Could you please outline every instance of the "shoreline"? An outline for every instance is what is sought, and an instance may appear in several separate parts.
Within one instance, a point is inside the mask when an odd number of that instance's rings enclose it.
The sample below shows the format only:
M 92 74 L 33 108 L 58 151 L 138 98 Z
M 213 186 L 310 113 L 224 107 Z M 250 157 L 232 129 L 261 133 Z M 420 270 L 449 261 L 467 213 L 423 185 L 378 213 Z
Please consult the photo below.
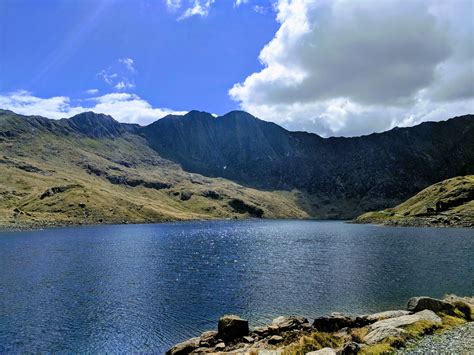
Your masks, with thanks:
M 148 222 L 144 221 L 136 222 L 129 222 L 121 223 L 116 221 L 97 223 L 64 223 L 52 224 L 30 225 L 16 226 L 0 225 L 0 232 L 11 232 L 34 231 L 38 231 L 48 229 L 75 227 L 109 226 L 116 225 L 116 226 L 123 225 L 147 225 L 160 224 L 185 223 L 219 221 L 274 221 L 278 220 L 287 221 L 315 221 L 326 222 L 335 221 L 348 223 L 352 223 L 352 220 L 344 219 L 336 220 L 338 219 L 300 218 L 302 219 L 294 218 L 254 218 L 250 217 L 248 218 L 210 218 L 206 219 L 200 218 L 196 219 L 172 220 L 154 221 Z
M 364 222 L 353 219 L 331 219 L 309 218 L 250 218 L 207 218 L 166 220 L 156 221 L 136 221 L 138 222 L 128 221 L 121 222 L 119 221 L 101 222 L 83 223 L 77 223 L 73 222 L 69 223 L 57 223 L 33 224 L 23 223 L 11 225 L 4 224 L 0 224 L 0 233 L 5 232 L 39 231 L 47 229 L 83 227 L 121 225 L 142 225 L 163 224 L 193 222 L 224 221 L 239 221 L 254 220 L 269 221 L 280 220 L 317 221 L 323 222 L 328 221 L 336 221 L 358 225 L 369 225 L 383 227 L 392 227 L 407 228 L 411 227 L 426 228 L 465 228 L 474 229 L 474 225 L 456 225 L 415 223 L 411 224 L 405 223 L 382 223 L 379 221 Z
M 214 353 L 224 354 L 273 355 L 295 354 L 326 355 L 373 354 L 390 353 L 414 347 L 428 335 L 437 334 L 468 324 L 474 324 L 474 297 L 460 297 L 448 294 L 443 300 L 423 296 L 409 298 L 405 310 L 389 310 L 372 314 L 353 316 L 340 313 L 335 313 L 317 318 L 311 323 L 305 317 L 278 317 L 270 324 L 249 329 L 248 321 L 234 315 L 224 315 L 219 319 L 217 330 L 207 331 L 198 336 L 175 345 L 166 352 L 167 355 L 178 355 Z

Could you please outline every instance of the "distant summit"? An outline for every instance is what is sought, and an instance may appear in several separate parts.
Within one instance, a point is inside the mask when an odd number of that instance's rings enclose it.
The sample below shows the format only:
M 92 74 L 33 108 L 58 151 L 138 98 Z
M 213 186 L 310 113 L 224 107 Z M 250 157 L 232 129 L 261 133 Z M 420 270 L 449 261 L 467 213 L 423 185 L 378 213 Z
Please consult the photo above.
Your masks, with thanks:
M 117 137 L 127 132 L 131 132 L 140 126 L 121 123 L 117 121 L 109 115 L 99 114 L 92 112 L 85 112 L 76 115 L 68 119 L 63 119 L 62 121 L 76 131 L 84 134 L 92 138 L 112 138 Z

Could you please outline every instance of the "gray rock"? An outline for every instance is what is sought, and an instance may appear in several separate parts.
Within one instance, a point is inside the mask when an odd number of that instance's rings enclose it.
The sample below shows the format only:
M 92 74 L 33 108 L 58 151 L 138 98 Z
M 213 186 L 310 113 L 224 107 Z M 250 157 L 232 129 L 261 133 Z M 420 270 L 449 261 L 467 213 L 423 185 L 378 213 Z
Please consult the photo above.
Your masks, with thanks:
M 278 335 L 275 335 L 271 336 L 268 340 L 268 344 L 272 345 L 277 344 L 283 341 L 283 337 L 282 337 Z
M 396 337 L 401 336 L 406 333 L 406 331 L 402 329 L 391 326 L 382 326 L 375 329 L 369 333 L 364 337 L 364 342 L 370 345 L 373 344 L 380 342 L 384 339 L 388 337 Z
M 189 354 L 193 351 L 199 347 L 200 338 L 196 337 L 198 338 L 192 338 L 176 345 L 166 352 L 167 355 L 185 355 Z
M 372 331 L 378 328 L 385 327 L 394 327 L 394 328 L 407 325 L 412 324 L 418 321 L 423 320 L 432 321 L 436 323 L 441 323 L 441 318 L 436 315 L 433 311 L 428 310 L 424 310 L 410 315 L 405 315 L 398 317 L 381 320 L 369 325 L 369 330 Z
M 272 325 L 277 326 L 280 331 L 286 331 L 298 328 L 303 324 L 308 322 L 307 318 L 301 317 L 287 317 L 281 316 L 276 318 L 272 321 Z
M 411 314 L 411 312 L 410 311 L 402 310 L 393 310 L 391 311 L 386 311 L 373 314 L 366 316 L 366 318 L 370 321 L 377 321 L 392 318 L 398 317 Z
M 407 310 L 413 312 L 418 312 L 424 310 L 429 310 L 435 312 L 443 312 L 451 315 L 454 311 L 454 306 L 447 302 L 441 300 L 428 297 L 414 297 L 409 299 L 407 306 Z
M 225 315 L 219 319 L 218 328 L 218 336 L 225 341 L 232 341 L 243 337 L 249 335 L 249 328 L 248 321 L 243 319 L 238 316 L 234 315 Z
M 203 333 L 202 334 L 200 338 L 200 344 L 199 342 L 200 347 L 210 347 L 214 346 L 217 342 L 217 331 L 207 331 Z
M 335 355 L 337 354 L 336 351 L 331 348 L 327 347 L 319 350 L 306 353 L 306 355 Z
M 258 355 L 279 355 L 283 354 L 283 349 L 269 350 L 267 350 L 263 349 L 258 351 Z
M 252 343 L 256 340 L 253 337 L 249 336 L 244 336 L 243 338 L 244 342 L 248 343 Z
M 357 327 L 361 327 L 366 325 L 370 322 L 366 318 L 362 317 L 353 317 L 349 316 L 339 313 L 332 313 L 328 316 L 325 316 L 314 319 L 313 326 L 314 328 L 320 331 L 327 332 L 335 332 L 343 328 L 349 327 L 350 328 Z

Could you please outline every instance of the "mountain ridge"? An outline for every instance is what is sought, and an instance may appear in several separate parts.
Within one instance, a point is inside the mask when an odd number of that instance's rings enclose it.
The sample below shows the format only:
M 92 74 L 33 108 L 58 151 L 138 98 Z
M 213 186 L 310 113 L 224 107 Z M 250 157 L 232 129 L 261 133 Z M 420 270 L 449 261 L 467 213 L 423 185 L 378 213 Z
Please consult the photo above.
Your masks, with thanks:
M 474 174 L 474 115 L 466 115 L 439 122 L 426 122 L 413 127 L 395 128 L 385 132 L 356 137 L 337 137 L 323 138 L 313 133 L 288 131 L 274 123 L 261 120 L 243 111 L 231 111 L 225 115 L 216 117 L 204 111 L 191 111 L 184 115 L 169 115 L 146 126 L 118 122 L 110 116 L 89 112 L 76 115 L 68 119 L 52 120 L 38 116 L 19 116 L 9 111 L 0 111 L 0 137 L 12 144 L 18 144 L 23 141 L 22 134 L 34 134 L 41 131 L 49 141 L 65 137 L 88 137 L 86 144 L 102 146 L 104 141 L 129 140 L 129 149 L 135 151 L 133 160 L 124 150 L 123 157 L 112 159 L 131 169 L 138 164 L 152 164 L 157 159 L 168 166 L 176 165 L 188 173 L 206 176 L 212 179 L 227 179 L 247 188 L 263 191 L 286 191 L 296 197 L 299 208 L 310 216 L 320 218 L 352 218 L 368 211 L 382 209 L 396 205 L 429 185 L 453 176 Z M 98 173 L 109 181 L 138 184 L 136 178 L 123 179 Z M 157 158 L 146 158 L 142 163 L 137 150 L 153 150 Z M 95 153 L 108 158 L 112 153 L 108 151 L 98 151 Z

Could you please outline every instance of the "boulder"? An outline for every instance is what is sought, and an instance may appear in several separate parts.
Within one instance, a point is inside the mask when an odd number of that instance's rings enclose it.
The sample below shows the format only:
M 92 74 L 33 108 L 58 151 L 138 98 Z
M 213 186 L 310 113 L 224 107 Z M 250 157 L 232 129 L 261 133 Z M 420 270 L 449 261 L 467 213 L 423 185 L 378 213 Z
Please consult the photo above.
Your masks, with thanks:
M 176 345 L 166 352 L 166 355 L 185 355 L 189 354 L 193 351 L 199 347 L 200 338 L 196 337 L 198 338 L 192 338 Z
M 444 301 L 451 303 L 455 308 L 456 309 L 463 314 L 465 319 L 469 321 L 470 321 L 474 320 L 474 298 L 470 297 L 459 297 L 455 295 L 449 295 L 444 298 Z
M 373 322 L 386 319 L 398 317 L 411 314 L 411 312 L 410 311 L 402 310 L 394 310 L 390 311 L 386 311 L 373 314 L 366 316 L 367 320 L 369 321 L 373 321 Z
M 391 326 L 383 326 L 375 329 L 369 333 L 364 337 L 364 342 L 370 345 L 373 344 L 380 342 L 384 339 L 388 337 L 396 337 L 401 336 L 406 333 L 406 331 L 402 329 Z
M 378 328 L 387 327 L 394 327 L 394 328 L 407 325 L 412 324 L 418 321 L 423 320 L 431 321 L 437 323 L 442 323 L 441 318 L 436 315 L 433 311 L 428 310 L 424 310 L 415 314 L 405 315 L 398 317 L 381 320 L 369 325 L 369 331 L 372 331 Z
M 200 347 L 210 347 L 214 346 L 217 342 L 217 334 L 219 334 L 215 331 L 207 331 L 203 333 L 202 334 L 200 338 L 200 344 L 199 342 Z
M 347 327 L 351 328 L 356 327 L 362 327 L 368 324 L 368 320 L 363 317 L 353 317 L 349 316 L 339 313 L 332 313 L 328 316 L 320 317 L 315 319 L 313 323 L 313 327 L 319 331 L 328 332 L 335 332 Z
M 234 315 L 225 315 L 219 319 L 218 326 L 218 337 L 226 341 L 232 341 L 243 337 L 249 335 L 249 328 L 248 321 L 243 319 L 238 316 Z
M 309 323 L 307 319 L 303 317 L 287 317 L 281 316 L 276 318 L 272 321 L 272 325 L 277 326 L 278 326 L 279 331 L 288 331 L 293 329 L 300 328 L 302 324 L 307 323 Z
M 283 337 L 282 337 L 278 335 L 275 335 L 271 336 L 268 340 L 268 344 L 273 345 L 277 344 L 283 341 Z
M 335 355 L 337 354 L 336 351 L 331 348 L 327 347 L 326 347 L 319 350 L 306 353 L 306 355 Z
M 408 300 L 407 309 L 412 312 L 418 312 L 427 309 L 434 312 L 441 312 L 451 314 L 454 312 L 454 306 L 450 303 L 434 298 L 428 297 L 413 297 Z

